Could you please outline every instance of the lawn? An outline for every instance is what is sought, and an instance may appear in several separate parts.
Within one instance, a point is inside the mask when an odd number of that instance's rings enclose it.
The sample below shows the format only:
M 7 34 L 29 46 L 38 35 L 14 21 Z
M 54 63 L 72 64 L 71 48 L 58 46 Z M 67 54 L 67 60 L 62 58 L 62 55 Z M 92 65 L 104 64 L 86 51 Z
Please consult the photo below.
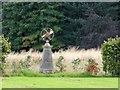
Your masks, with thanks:
M 98 77 L 100 78 L 96 77 L 88 77 L 90 78 L 86 77 L 87 78 L 83 77 L 79 78 L 61 77 L 5 77 L 4 79 L 3 77 L 2 87 L 5 88 L 118 88 L 118 78 L 110 78 L 100 77 L 102 78 Z

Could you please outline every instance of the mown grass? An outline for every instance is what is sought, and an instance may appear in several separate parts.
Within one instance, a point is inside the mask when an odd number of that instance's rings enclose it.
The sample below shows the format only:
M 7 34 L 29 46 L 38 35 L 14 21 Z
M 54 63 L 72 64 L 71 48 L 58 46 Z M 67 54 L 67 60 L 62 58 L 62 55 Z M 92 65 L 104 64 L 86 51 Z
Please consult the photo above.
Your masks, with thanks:
M 58 77 L 4 77 L 2 84 L 2 87 L 5 88 L 118 88 L 118 78 L 99 78 L 93 77 L 95 78 L 91 77 L 93 78 L 83 78 L 85 77 L 79 78 L 74 78 Z

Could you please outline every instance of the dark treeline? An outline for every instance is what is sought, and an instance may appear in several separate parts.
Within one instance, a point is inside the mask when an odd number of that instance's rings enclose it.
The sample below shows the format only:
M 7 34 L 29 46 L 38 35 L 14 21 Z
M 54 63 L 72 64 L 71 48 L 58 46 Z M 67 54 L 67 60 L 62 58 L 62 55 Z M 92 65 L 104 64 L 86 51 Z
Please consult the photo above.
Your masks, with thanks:
M 53 46 L 53 50 L 58 50 L 61 48 L 66 48 L 70 46 L 72 47 L 73 46 L 81 48 L 89 49 L 90 48 L 98 48 L 103 42 L 105 40 L 110 37 L 116 37 L 116 35 L 120 36 L 119 26 L 119 22 L 120 22 L 118 13 L 119 7 L 119 3 L 91 3 L 86 2 L 74 3 L 76 2 L 68 3 L 59 3 L 51 2 L 53 3 L 43 2 L 39 3 L 27 2 L 23 2 L 19 3 L 3 3 L 3 26 L 2 30 L 5 37 L 9 37 L 9 41 L 11 42 L 12 50 L 17 51 L 24 49 L 28 50 L 31 48 L 33 48 L 37 50 L 42 50 L 42 46 L 45 42 L 41 40 L 40 31 L 44 28 L 51 28 L 55 31 L 55 35 L 54 39 L 50 42 Z

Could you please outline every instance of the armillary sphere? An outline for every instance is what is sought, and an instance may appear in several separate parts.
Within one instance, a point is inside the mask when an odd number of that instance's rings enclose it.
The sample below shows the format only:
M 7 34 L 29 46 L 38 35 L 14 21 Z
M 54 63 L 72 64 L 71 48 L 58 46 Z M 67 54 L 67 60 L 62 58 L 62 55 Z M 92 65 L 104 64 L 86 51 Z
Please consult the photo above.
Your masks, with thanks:
M 44 28 L 41 32 L 41 38 L 42 36 L 43 40 L 48 41 L 52 40 L 52 39 L 54 36 L 54 31 L 50 28 Z

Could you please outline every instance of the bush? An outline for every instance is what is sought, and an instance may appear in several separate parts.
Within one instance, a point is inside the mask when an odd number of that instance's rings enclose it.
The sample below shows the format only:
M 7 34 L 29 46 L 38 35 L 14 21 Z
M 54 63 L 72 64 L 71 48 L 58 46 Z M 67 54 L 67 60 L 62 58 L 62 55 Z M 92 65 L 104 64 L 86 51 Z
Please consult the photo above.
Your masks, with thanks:
M 94 59 L 90 58 L 88 61 L 88 65 L 87 66 L 86 71 L 92 75 L 97 75 L 99 73 L 100 69 L 98 66 L 98 62 L 97 64 Z
M 12 62 L 12 73 L 16 73 L 24 70 L 29 70 L 31 66 L 31 60 L 32 62 L 31 56 L 26 56 L 28 57 L 24 60 L 21 60 L 17 62 L 15 61 Z
M 81 62 L 80 58 L 78 58 L 72 61 L 73 67 L 74 70 L 77 71 L 80 69 L 80 62 Z
M 58 68 L 57 72 L 63 72 L 67 70 L 65 70 L 66 66 L 64 63 L 65 61 L 63 56 L 61 56 L 57 59 L 59 60 L 56 62 L 56 67 Z
M 112 74 L 114 76 L 120 76 L 120 70 L 119 72 L 120 68 L 120 37 L 115 37 L 117 38 L 109 38 L 107 42 L 106 40 L 102 45 L 102 51 L 103 65 L 103 69 L 107 74 L 107 72 Z
M 5 59 L 8 53 L 10 53 L 11 49 L 11 46 L 9 42 L 8 43 L 8 38 L 7 40 L 4 36 L 0 36 L 0 41 L 2 44 L 0 47 L 0 52 L 2 52 L 2 54 L 0 56 L 0 71 L 2 71 L 3 76 L 5 74 L 5 70 L 4 70 L 6 65 L 4 64 L 6 64 Z

